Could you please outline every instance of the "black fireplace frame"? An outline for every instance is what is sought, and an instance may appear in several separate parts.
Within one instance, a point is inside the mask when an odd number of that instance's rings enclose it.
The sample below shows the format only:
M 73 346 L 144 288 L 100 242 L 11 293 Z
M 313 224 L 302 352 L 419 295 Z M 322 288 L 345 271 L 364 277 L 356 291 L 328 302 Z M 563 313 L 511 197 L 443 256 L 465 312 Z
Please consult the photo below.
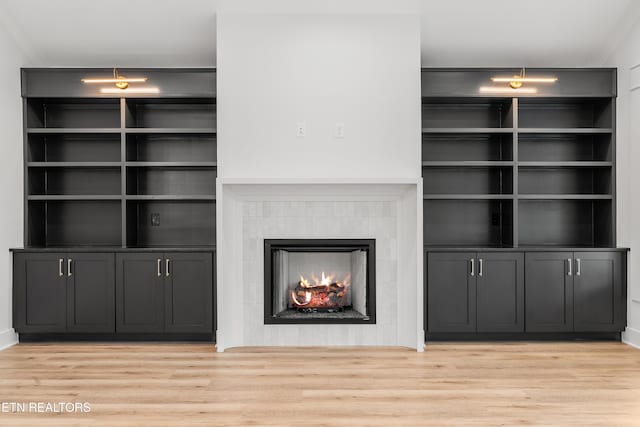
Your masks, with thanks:
M 376 324 L 376 319 L 376 251 L 375 239 L 264 239 L 264 324 Z M 273 253 L 278 250 L 286 250 L 292 252 L 350 252 L 354 250 L 362 250 L 366 252 L 367 268 L 366 286 L 367 298 L 367 317 L 363 319 L 347 319 L 333 318 L 321 319 L 317 318 L 299 319 L 291 319 L 276 317 L 276 313 L 273 313 L 273 292 L 274 272 L 272 268 Z

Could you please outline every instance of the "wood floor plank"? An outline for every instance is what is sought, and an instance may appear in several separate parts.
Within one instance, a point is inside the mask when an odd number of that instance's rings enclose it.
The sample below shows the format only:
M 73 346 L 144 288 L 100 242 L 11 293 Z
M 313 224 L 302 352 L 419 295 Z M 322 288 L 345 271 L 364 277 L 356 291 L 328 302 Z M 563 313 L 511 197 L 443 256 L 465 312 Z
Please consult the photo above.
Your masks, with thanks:
M 219 354 L 211 344 L 86 344 L 21 344 L 0 353 L 0 402 L 90 402 L 92 412 L 85 414 L 66 414 L 0 413 L 0 425 L 181 426 L 185 425 L 272 426 L 408 426 L 415 425 L 470 426 L 499 425 L 640 426 L 640 352 L 619 342 L 577 343 L 453 343 L 429 344 L 423 354 L 402 348 L 322 347 L 238 348 Z

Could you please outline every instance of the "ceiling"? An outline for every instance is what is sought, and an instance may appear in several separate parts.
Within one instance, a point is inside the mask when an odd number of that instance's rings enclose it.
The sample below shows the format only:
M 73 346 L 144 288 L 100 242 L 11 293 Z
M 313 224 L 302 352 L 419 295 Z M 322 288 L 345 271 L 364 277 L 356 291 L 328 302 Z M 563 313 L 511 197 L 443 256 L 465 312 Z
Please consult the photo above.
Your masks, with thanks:
M 50 66 L 127 67 L 146 66 L 150 67 L 215 66 L 216 13 L 247 11 L 255 13 L 418 13 L 421 21 L 421 53 L 423 66 L 601 66 L 613 49 L 640 18 L 640 0 L 536 0 L 524 1 L 502 0 L 343 0 L 314 1 L 310 0 L 109 0 L 0 0 L 0 23 L 15 39 L 26 55 L 29 66 Z

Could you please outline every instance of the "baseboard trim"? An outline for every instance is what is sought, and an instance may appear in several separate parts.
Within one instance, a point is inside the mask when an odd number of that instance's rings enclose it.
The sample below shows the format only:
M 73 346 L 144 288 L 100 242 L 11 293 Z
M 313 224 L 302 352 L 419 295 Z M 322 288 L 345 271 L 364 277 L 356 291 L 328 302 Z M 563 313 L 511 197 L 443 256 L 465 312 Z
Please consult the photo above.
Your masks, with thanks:
M 627 344 L 633 347 L 640 349 L 640 330 L 628 327 L 627 327 L 622 335 L 622 341 Z
M 13 328 L 0 332 L 0 351 L 4 350 L 17 344 L 18 342 L 18 336 Z
M 20 342 L 120 342 L 209 342 L 213 343 L 214 339 L 213 334 L 209 333 L 119 333 L 115 334 L 111 333 L 20 333 Z
M 578 333 L 574 332 L 558 333 L 538 333 L 521 333 L 426 333 L 426 344 L 428 347 L 429 341 L 603 341 L 621 341 L 621 332 L 600 332 Z

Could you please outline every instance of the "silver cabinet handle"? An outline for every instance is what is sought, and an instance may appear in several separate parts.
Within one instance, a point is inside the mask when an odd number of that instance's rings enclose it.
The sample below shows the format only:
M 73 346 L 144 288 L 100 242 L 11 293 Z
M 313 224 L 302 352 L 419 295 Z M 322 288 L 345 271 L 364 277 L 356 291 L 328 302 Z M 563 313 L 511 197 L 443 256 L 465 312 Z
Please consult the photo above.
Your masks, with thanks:
M 475 260 L 476 259 L 472 258 L 470 260 L 471 265 L 471 269 L 470 274 L 472 277 L 475 276 Z
M 170 275 L 170 259 L 166 259 L 166 276 L 169 277 Z
M 483 259 L 479 259 L 479 269 L 478 276 L 481 277 L 483 276 Z
M 572 274 L 572 259 L 570 258 L 566 261 L 568 261 L 568 276 L 572 276 L 573 272 Z
M 581 274 L 581 261 L 578 257 L 576 260 L 576 276 L 580 276 Z
M 59 275 L 60 277 L 64 275 L 63 270 L 63 263 L 64 261 L 61 257 L 59 260 Z
M 70 257 L 67 261 L 67 275 L 68 277 L 72 276 L 72 260 Z
M 162 275 L 161 270 L 161 259 L 157 259 L 157 276 L 160 277 Z

